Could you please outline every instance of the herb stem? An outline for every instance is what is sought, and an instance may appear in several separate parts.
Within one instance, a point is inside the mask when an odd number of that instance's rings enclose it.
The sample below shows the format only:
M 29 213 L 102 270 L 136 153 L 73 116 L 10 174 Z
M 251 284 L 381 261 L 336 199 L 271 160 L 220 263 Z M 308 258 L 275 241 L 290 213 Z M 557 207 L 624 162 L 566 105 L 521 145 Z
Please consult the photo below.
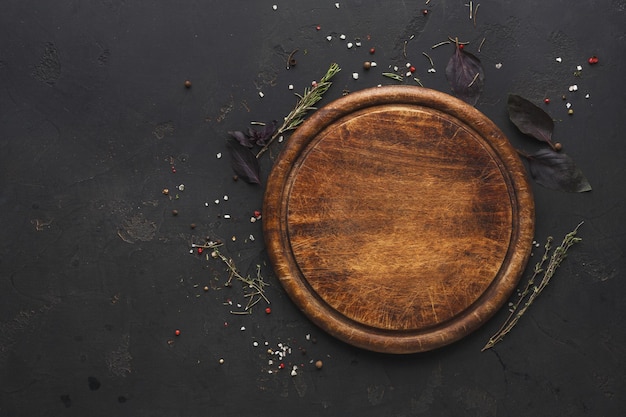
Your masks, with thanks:
M 267 143 L 256 155 L 257 159 L 265 153 L 276 139 L 286 132 L 297 128 L 304 120 L 306 113 L 310 110 L 315 110 L 314 105 L 321 100 L 324 94 L 332 85 L 331 78 L 341 70 L 337 64 L 333 63 L 316 86 L 309 88 L 305 88 L 303 95 L 295 94 L 299 99 L 296 105 L 284 119 L 283 123 L 272 136 Z
M 480 74 L 481 73 L 477 72 L 472 80 L 468 85 L 467 88 L 470 88 L 474 83 L 479 76 Z
M 443 41 L 436 44 L 432 46 L 431 45 L 431 49 L 436 49 L 438 47 L 448 44 L 452 43 L 448 40 L 449 41 Z
M 422 52 L 422 53 L 428 60 L 431 66 L 431 68 L 434 68 L 434 63 L 432 59 L 426 52 Z
M 583 240 L 576 236 L 579 229 L 584 222 L 580 222 L 575 229 L 567 234 L 559 246 L 555 248 L 551 256 L 549 254 L 553 237 L 549 237 L 544 247 L 544 252 L 540 261 L 536 264 L 532 275 L 519 297 L 517 303 L 513 306 L 509 315 L 500 328 L 489 340 L 481 350 L 484 351 L 493 347 L 505 337 L 514 327 L 533 302 L 546 287 L 562 262 L 567 256 L 567 251 L 575 244 Z M 538 285 L 535 285 L 535 279 L 543 273 L 542 278 Z M 544 271 L 543 267 L 547 260 L 548 264 Z

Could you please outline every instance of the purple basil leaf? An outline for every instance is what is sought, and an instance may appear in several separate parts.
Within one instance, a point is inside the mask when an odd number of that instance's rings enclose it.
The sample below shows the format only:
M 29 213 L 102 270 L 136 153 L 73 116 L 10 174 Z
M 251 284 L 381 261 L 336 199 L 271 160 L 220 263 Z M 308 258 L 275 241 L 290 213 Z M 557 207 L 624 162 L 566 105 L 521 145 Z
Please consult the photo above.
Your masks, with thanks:
M 277 122 L 278 121 L 274 120 L 272 122 L 265 125 L 263 130 L 262 131 L 263 139 L 262 137 L 263 144 L 261 145 L 257 140 L 257 144 L 261 146 L 265 146 L 266 142 L 273 136 L 277 129 Z
M 249 149 L 240 145 L 233 139 L 227 141 L 227 146 L 230 152 L 232 169 L 238 177 L 251 184 L 260 184 L 260 166 L 255 154 Z
M 446 76 L 454 95 L 471 105 L 475 105 L 484 87 L 484 71 L 480 61 L 476 56 L 461 49 L 457 46 L 446 67 Z
M 531 102 L 517 95 L 510 94 L 507 102 L 509 116 L 510 120 L 516 125 L 521 132 L 525 134 L 547 143 L 553 148 L 554 147 L 551 141 L 554 127 L 554 121 L 546 112 Z
M 251 137 L 240 131 L 228 131 L 229 135 L 238 141 L 240 145 L 244 146 L 248 148 L 252 148 L 254 145 L 254 141 Z
M 582 172 L 568 155 L 547 148 L 541 150 L 534 154 L 525 156 L 528 160 L 531 175 L 537 183 L 549 189 L 558 190 L 568 192 L 582 192 L 591 191 L 592 187 Z
M 261 129 L 257 130 L 250 128 L 248 130 L 248 135 L 252 140 L 255 143 L 259 146 L 265 146 L 267 142 L 272 136 L 275 132 L 277 127 L 277 121 L 273 121 L 264 125 Z

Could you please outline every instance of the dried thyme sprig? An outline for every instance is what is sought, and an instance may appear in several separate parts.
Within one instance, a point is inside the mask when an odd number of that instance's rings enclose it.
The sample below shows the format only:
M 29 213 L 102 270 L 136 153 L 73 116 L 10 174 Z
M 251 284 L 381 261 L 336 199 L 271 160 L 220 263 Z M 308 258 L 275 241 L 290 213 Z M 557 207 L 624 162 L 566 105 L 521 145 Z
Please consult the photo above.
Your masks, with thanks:
M 540 261 L 535 266 L 533 274 L 527 283 L 516 304 L 513 306 L 509 315 L 498 331 L 490 338 L 481 351 L 489 349 L 502 340 L 513 328 L 532 303 L 549 283 L 556 270 L 567 256 L 567 251 L 575 244 L 583 240 L 576 236 L 579 229 L 584 222 L 580 222 L 573 231 L 567 234 L 560 245 L 554 250 L 551 256 L 549 255 L 553 238 L 549 236 L 544 247 L 544 252 Z M 543 277 L 537 286 L 535 286 L 535 279 L 543 272 Z M 546 270 L 543 269 L 544 263 L 549 260 Z
M 274 140 L 286 132 L 297 128 L 304 120 L 305 116 L 308 111 L 317 109 L 313 106 L 323 98 L 323 94 L 332 86 L 331 78 L 341 70 L 337 63 L 332 63 L 326 73 L 316 85 L 309 88 L 305 88 L 303 95 L 295 94 L 299 99 L 295 106 L 285 118 L 282 125 L 275 132 L 264 147 L 256 154 L 256 158 L 258 158 L 269 149 Z
M 262 299 L 268 304 L 271 303 L 264 293 L 266 288 L 269 284 L 265 282 L 261 274 L 261 265 L 257 265 L 256 277 L 244 276 L 238 271 L 232 258 L 229 258 L 223 255 L 216 247 L 211 255 L 220 259 L 227 267 L 229 274 L 228 279 L 224 285 L 228 287 L 232 285 L 232 280 L 235 279 L 243 283 L 250 292 L 245 292 L 244 297 L 249 299 L 247 304 L 244 310 L 247 312 L 257 303 Z

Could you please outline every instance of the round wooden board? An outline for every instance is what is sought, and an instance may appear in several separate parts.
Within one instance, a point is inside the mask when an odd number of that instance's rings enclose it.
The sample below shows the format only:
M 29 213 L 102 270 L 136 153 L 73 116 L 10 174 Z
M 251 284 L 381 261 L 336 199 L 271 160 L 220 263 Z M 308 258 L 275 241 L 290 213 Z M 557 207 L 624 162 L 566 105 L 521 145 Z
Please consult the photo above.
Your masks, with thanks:
M 289 296 L 314 323 L 339 339 L 359 347 L 379 352 L 406 353 L 425 351 L 451 343 L 474 331 L 494 314 L 511 295 L 528 261 L 534 232 L 534 201 L 523 164 L 502 132 L 480 111 L 449 95 L 420 87 L 390 86 L 354 92 L 318 110 L 291 136 L 277 160 L 268 180 L 263 209 L 265 242 L 276 273 Z

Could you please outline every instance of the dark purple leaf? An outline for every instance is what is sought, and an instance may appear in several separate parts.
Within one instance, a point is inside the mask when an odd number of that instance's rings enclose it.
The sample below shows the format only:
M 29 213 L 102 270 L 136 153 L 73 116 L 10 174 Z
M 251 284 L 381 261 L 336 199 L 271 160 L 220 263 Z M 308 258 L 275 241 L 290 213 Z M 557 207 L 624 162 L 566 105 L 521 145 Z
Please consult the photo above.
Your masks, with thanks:
M 546 148 L 531 155 L 525 155 L 528 160 L 531 175 L 538 184 L 550 189 L 568 192 L 582 192 L 591 191 L 592 187 L 582 172 L 568 155 Z
M 234 140 L 231 139 L 227 141 L 227 146 L 230 152 L 232 168 L 238 177 L 251 184 L 260 184 L 260 166 L 255 154 L 246 147 L 242 146 Z
M 472 105 L 475 105 L 483 89 L 484 83 L 484 71 L 480 61 L 477 57 L 470 53 L 466 52 L 457 46 L 446 67 L 446 76 L 453 92 L 455 96 Z
M 244 146 L 248 148 L 252 148 L 254 146 L 255 140 L 244 133 L 240 131 L 228 131 L 229 135 L 238 141 L 240 145 Z
M 258 130 L 251 128 L 248 129 L 248 135 L 252 140 L 255 143 L 259 146 L 265 146 L 267 142 L 272 136 L 275 132 L 277 127 L 277 121 L 273 121 L 270 123 L 268 123 Z
M 507 103 L 510 120 L 516 125 L 521 132 L 525 134 L 547 143 L 554 149 L 554 147 L 551 141 L 554 127 L 554 123 L 551 117 L 543 110 L 529 101 L 517 95 L 510 94 Z

